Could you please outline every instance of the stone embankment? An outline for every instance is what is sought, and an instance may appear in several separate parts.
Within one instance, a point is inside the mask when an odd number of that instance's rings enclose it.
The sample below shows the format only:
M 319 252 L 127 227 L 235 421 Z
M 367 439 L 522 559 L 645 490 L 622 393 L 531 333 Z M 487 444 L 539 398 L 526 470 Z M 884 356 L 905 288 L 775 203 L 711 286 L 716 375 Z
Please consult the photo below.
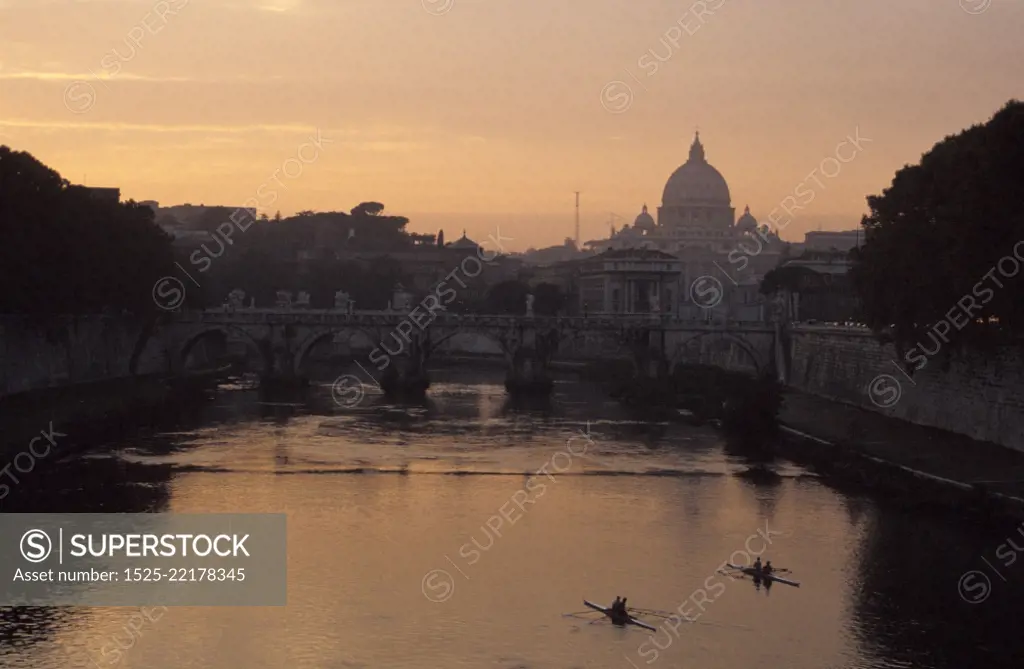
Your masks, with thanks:
M 846 484 L 856 484 L 888 493 L 896 500 L 909 505 L 937 506 L 963 511 L 973 511 L 992 518 L 1007 516 L 1024 519 L 1024 453 L 992 443 L 976 441 L 962 435 L 917 425 L 862 408 L 792 390 L 786 396 L 780 415 L 783 430 L 790 435 L 782 454 L 811 463 L 825 475 Z

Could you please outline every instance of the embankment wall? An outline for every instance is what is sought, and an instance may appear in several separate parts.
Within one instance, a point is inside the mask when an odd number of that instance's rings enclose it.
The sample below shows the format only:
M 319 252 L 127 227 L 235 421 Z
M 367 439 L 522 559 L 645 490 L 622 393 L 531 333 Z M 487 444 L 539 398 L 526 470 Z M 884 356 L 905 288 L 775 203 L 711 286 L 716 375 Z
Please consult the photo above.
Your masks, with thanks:
M 109 316 L 88 316 L 77 319 L 66 318 L 46 326 L 35 325 L 22 317 L 4 316 L 0 318 L 0 398 L 13 394 L 130 377 L 129 365 L 135 347 L 143 331 L 143 324 L 127 318 Z M 137 364 L 136 374 L 164 372 L 166 365 L 158 347 L 146 347 Z
M 826 327 L 797 326 L 790 333 L 790 367 L 787 381 L 790 386 L 808 393 L 856 405 L 917 424 L 963 434 L 970 437 L 1024 450 L 1024 358 L 1019 349 L 1008 347 L 991 354 L 967 353 L 955 355 L 946 371 L 938 359 L 932 359 L 910 378 L 896 363 L 898 356 L 891 344 L 882 345 L 869 331 Z

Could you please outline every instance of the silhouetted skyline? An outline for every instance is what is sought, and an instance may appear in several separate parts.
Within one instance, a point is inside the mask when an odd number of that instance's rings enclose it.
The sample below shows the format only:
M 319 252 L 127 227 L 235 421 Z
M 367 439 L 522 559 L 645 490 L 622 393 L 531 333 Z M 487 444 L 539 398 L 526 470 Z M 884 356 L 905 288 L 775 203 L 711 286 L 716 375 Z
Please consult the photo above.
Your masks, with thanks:
M 867 0 L 857 3 L 707 0 L 705 16 L 689 2 L 403 0 L 385 3 L 356 0 L 109 0 L 87 3 L 0 0 L 0 142 L 31 153 L 75 183 L 120 187 L 124 198 L 241 206 L 318 128 L 330 142 L 264 211 L 343 210 L 370 199 L 411 218 L 410 231 L 464 228 L 478 240 L 504 220 L 516 221 L 514 249 L 556 244 L 574 233 L 574 191 L 581 191 L 581 236 L 585 240 L 607 234 L 611 211 L 631 223 L 643 203 L 656 208 L 667 176 L 685 161 L 694 130 L 699 126 L 709 160 L 728 180 L 737 211 L 748 205 L 760 222 L 855 129 L 874 142 L 829 182 L 783 236 L 798 241 L 806 230 L 855 228 L 866 208 L 864 198 L 887 187 L 894 173 L 946 136 L 985 120 L 1023 89 L 1016 70 L 1023 57 L 1024 4 L 998 0 Z

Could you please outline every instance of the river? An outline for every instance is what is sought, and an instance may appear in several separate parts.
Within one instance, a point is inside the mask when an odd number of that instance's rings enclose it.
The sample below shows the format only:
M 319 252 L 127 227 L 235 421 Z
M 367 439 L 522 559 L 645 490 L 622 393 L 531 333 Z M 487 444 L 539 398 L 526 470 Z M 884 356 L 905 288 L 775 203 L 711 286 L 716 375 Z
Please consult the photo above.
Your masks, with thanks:
M 1024 603 L 1024 563 L 1004 567 L 994 555 L 1017 527 L 975 527 L 969 521 L 899 508 L 869 495 L 842 494 L 796 463 L 771 461 L 778 478 L 749 478 L 751 459 L 728 446 L 712 427 L 640 422 L 590 384 L 559 383 L 550 408 L 518 408 L 507 401 L 500 375 L 451 373 L 436 375 L 428 403 L 394 407 L 371 397 L 354 410 L 333 403 L 329 385 L 317 386 L 302 403 L 265 403 L 254 389 L 223 385 L 205 403 L 97 449 L 55 454 L 13 490 L 3 504 L 5 512 L 285 512 L 288 519 L 288 606 L 273 608 L 174 608 L 150 610 L 142 625 L 137 608 L 28 608 L 0 610 L 0 667 L 42 669 L 88 666 L 159 669 L 288 667 L 292 669 L 486 667 L 500 669 L 644 666 L 764 669 L 1019 667 L 1024 645 L 1015 620 Z M 689 619 L 674 630 L 652 616 L 656 634 L 562 614 L 581 611 L 583 597 L 606 604 L 621 594 L 635 607 L 684 611 Z M 722 562 L 746 560 L 759 553 L 802 585 L 764 587 L 717 573 Z M 971 569 L 989 575 L 990 590 L 965 589 L 961 576 Z

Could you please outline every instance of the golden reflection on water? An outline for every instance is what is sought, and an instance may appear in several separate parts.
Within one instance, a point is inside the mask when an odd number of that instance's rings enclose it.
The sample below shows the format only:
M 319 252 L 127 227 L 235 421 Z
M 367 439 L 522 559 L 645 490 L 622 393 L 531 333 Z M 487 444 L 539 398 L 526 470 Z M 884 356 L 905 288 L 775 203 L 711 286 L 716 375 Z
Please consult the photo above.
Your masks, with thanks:
M 134 633 L 126 627 L 132 609 L 55 609 L 16 651 L 0 649 L 0 664 L 6 668 L 58 669 L 87 653 L 99 667 L 143 668 L 497 667 L 502 668 L 675 666 L 812 669 L 843 666 L 900 667 L 887 659 L 905 651 L 922 668 L 941 667 L 927 648 L 888 638 L 899 607 L 916 611 L 914 598 L 891 590 L 878 608 L 864 566 L 889 560 L 913 565 L 912 551 L 957 544 L 959 535 L 930 531 L 925 547 L 903 546 L 905 521 L 866 502 L 837 494 L 789 463 L 775 462 L 781 481 L 761 486 L 734 475 L 747 465 L 724 454 L 718 435 L 706 428 L 637 425 L 596 402 L 580 402 L 572 412 L 511 413 L 497 388 L 478 392 L 441 387 L 434 406 L 409 412 L 394 408 L 309 415 L 283 406 L 245 420 L 212 422 L 176 437 L 173 447 L 125 443 L 119 461 L 172 467 L 167 511 L 180 513 L 281 512 L 288 514 L 288 606 L 276 608 L 172 608 Z M 621 594 L 635 607 L 685 611 L 698 622 L 654 634 L 561 616 L 582 609 L 582 599 L 608 603 Z M 774 585 L 770 590 L 715 573 L 724 561 L 747 561 L 743 551 L 761 552 L 777 566 L 792 568 L 801 588 Z M 559 476 L 537 473 L 589 422 L 593 444 Z M 121 657 L 112 665 L 97 649 L 120 639 Z M 881 555 L 877 536 L 889 537 L 900 548 Z M 660 645 L 657 663 L 638 651 Z
M 284 512 L 288 513 L 289 603 L 285 608 L 175 608 L 145 630 L 123 659 L 126 667 L 516 666 L 625 666 L 624 654 L 643 664 L 636 651 L 645 635 L 559 616 L 580 609 L 582 597 L 604 602 L 621 593 L 637 606 L 674 610 L 697 590 L 734 551 L 763 546 L 757 530 L 770 530 L 770 558 L 796 569 L 809 587 L 781 592 L 778 586 L 767 597 L 748 582 L 716 577 L 725 587 L 700 620 L 730 626 L 688 625 L 664 652 L 663 661 L 737 666 L 770 652 L 787 657 L 788 667 L 818 667 L 847 653 L 841 635 L 846 584 L 839 565 L 859 538 L 834 521 L 843 513 L 836 501 L 808 516 L 791 482 L 775 497 L 770 516 L 763 517 L 758 503 L 762 492 L 729 477 L 564 477 L 549 481 L 542 495 L 501 526 L 487 524 L 523 485 L 523 477 L 367 474 L 289 475 L 186 473 L 173 479 L 172 512 Z M 434 569 L 447 571 L 454 589 L 446 602 L 432 602 L 424 595 L 423 576 Z M 831 515 L 833 532 L 805 532 L 805 523 L 822 521 L 821 514 Z M 105 615 L 105 626 L 89 621 L 90 634 L 108 634 L 118 617 Z M 811 551 L 817 558 L 808 565 L 800 558 Z M 799 656 L 794 662 L 792 644 L 799 644 Z M 685 512 L 694 503 L 701 513 Z

